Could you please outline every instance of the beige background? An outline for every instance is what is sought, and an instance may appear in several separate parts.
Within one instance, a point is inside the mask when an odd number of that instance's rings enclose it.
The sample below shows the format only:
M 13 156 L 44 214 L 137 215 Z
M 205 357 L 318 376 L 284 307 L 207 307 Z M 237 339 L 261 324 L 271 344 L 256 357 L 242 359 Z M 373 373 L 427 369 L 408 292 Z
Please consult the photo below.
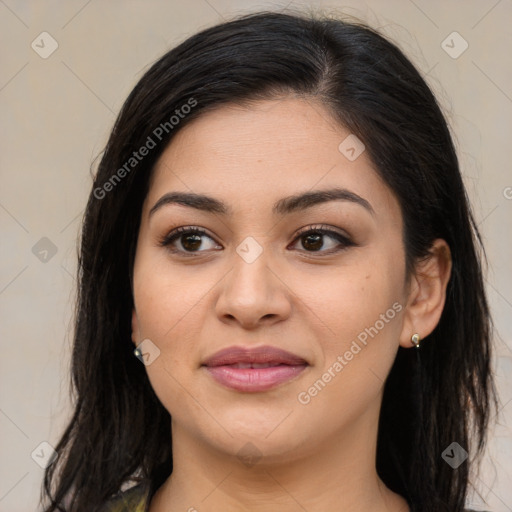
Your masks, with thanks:
M 454 132 L 466 183 L 487 248 L 490 267 L 486 283 L 497 329 L 495 363 L 502 403 L 500 423 L 494 432 L 482 473 L 475 482 L 487 504 L 475 496 L 470 504 L 497 512 L 512 511 L 512 286 L 511 257 L 512 177 L 510 159 L 512 115 L 511 0 L 468 1 L 384 0 L 304 3 L 299 1 L 204 0 L 138 1 L 63 0 L 32 1 L 0 0 L 0 97 L 1 157 L 0 221 L 2 232 L 0 292 L 2 356 L 0 360 L 0 461 L 0 511 L 21 512 L 36 510 L 43 472 L 39 464 L 50 451 L 43 441 L 55 445 L 69 415 L 68 372 L 76 252 L 75 247 L 79 223 L 91 184 L 90 167 L 104 145 L 117 111 L 144 70 L 165 51 L 196 31 L 239 13 L 265 8 L 273 10 L 308 5 L 356 16 L 372 24 L 397 42 L 424 73 L 440 100 Z M 470 46 L 457 58 L 450 57 L 441 44 L 455 30 Z M 49 36 L 38 36 L 47 31 L 59 46 L 46 60 L 30 46 L 34 40 L 40 53 L 51 49 Z M 462 49 L 464 42 L 455 35 L 452 52 Z

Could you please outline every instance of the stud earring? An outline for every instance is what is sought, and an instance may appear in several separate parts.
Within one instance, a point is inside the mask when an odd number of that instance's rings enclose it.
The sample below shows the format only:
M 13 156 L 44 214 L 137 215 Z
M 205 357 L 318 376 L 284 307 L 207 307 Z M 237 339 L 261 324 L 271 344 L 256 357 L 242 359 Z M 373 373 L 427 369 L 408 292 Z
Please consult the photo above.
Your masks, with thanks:
M 414 344 L 416 348 L 419 348 L 420 346 L 420 338 L 419 334 L 416 333 L 412 335 L 411 340 L 413 344 Z

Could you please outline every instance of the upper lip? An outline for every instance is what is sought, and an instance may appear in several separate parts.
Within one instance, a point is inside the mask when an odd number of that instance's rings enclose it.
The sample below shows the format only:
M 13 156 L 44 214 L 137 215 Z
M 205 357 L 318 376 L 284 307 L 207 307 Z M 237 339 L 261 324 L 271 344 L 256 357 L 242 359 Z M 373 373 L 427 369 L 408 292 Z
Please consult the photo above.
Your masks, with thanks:
M 217 352 L 205 360 L 202 364 L 210 367 L 235 364 L 238 363 L 270 363 L 277 364 L 298 365 L 309 364 L 302 358 L 294 354 L 278 348 L 270 346 L 264 346 L 249 348 L 238 346 L 232 346 Z

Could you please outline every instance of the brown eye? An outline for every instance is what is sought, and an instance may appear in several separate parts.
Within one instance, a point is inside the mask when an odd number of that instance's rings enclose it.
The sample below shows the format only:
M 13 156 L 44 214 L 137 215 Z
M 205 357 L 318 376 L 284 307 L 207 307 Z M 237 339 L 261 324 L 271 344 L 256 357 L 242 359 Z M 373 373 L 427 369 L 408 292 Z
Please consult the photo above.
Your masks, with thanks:
M 319 252 L 328 254 L 340 251 L 355 245 L 349 238 L 334 230 L 321 227 L 315 228 L 308 227 L 297 236 L 296 240 L 300 240 L 302 245 L 307 252 Z M 327 250 L 322 250 L 326 244 L 325 239 L 326 237 L 332 240 L 328 245 Z
M 315 233 L 304 235 L 302 236 L 303 240 L 302 244 L 306 249 L 310 250 L 317 251 L 321 249 L 323 245 L 323 241 L 322 239 L 324 235 L 319 233 Z
M 212 238 L 203 230 L 195 227 L 181 227 L 164 236 L 159 242 L 159 245 L 166 247 L 173 252 L 185 254 L 185 255 L 193 253 L 201 253 L 206 251 L 199 250 L 204 242 L 203 238 L 207 238 L 214 242 Z M 182 248 L 177 248 L 175 243 L 179 241 Z
M 159 245 L 166 248 L 173 253 L 185 256 L 192 256 L 207 252 L 211 249 L 222 249 L 203 229 L 195 227 L 181 227 L 172 231 L 166 235 L 159 241 Z M 329 255 L 346 249 L 351 246 L 357 245 L 346 236 L 336 231 L 321 226 L 319 227 L 309 227 L 305 229 L 296 237 L 295 242 L 300 241 L 304 251 L 310 253 L 316 253 Z M 204 249 L 205 240 L 211 240 L 211 247 Z
M 203 235 L 198 235 L 194 233 L 190 234 L 181 235 L 181 243 L 184 248 L 188 251 L 194 251 L 200 248 L 202 242 L 201 237 Z

